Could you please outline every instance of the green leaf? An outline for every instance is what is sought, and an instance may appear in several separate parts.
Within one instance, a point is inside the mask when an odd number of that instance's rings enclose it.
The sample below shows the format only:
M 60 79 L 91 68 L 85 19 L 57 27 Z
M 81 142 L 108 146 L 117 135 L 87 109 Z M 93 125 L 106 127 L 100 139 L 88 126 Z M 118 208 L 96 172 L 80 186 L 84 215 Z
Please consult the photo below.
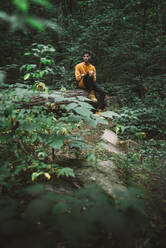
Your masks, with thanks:
M 67 210 L 66 204 L 62 202 L 57 203 L 54 207 L 53 206 L 52 212 L 54 215 L 59 214 L 64 214 Z
M 30 0 L 36 4 L 40 5 L 47 8 L 51 8 L 51 9 L 55 7 L 52 5 L 52 4 L 45 0 Z
M 32 89 L 34 93 L 36 90 L 36 88 L 37 84 L 34 84 Z
M 21 164 L 22 165 L 16 166 L 16 167 L 14 171 L 13 170 L 14 175 L 20 175 L 18 174 L 22 171 L 25 171 L 26 170 L 25 166 Z
M 30 103 L 30 98 L 25 98 L 24 101 L 28 103 L 29 101 Z
M 32 181 L 33 181 L 39 176 L 42 174 L 44 174 L 44 172 L 38 172 L 40 173 L 34 172 L 32 175 Z
M 27 80 L 30 76 L 32 74 L 28 73 L 24 75 L 24 80 Z
M 88 116 L 92 114 L 92 112 L 90 110 L 86 109 L 85 109 L 82 107 L 77 107 L 75 110 L 75 112 L 79 114 L 80 115 L 84 116 Z
M 87 158 L 87 161 L 93 161 L 95 164 L 97 162 L 97 158 L 94 152 L 90 154 L 89 154 Z
M 46 153 L 44 152 L 39 152 L 37 156 L 38 156 L 39 159 L 42 159 L 46 157 Z
M 44 30 L 45 32 L 45 28 L 41 20 L 31 17 L 28 17 L 26 21 L 27 23 L 28 24 L 32 27 L 37 29 L 43 32 Z
M 82 96 L 78 96 L 77 98 L 78 100 L 83 102 L 84 101 L 92 101 L 90 99 Z
M 99 118 L 95 119 L 97 120 L 97 124 L 101 123 L 100 124 L 108 125 L 108 120 Z
M 31 139 L 32 143 L 36 141 L 38 138 L 38 137 L 37 133 L 34 133 Z
M 79 102 L 79 104 L 80 106 L 85 108 L 86 109 L 94 109 L 94 107 L 88 103 L 84 102 Z
M 105 111 L 107 112 L 103 112 L 100 114 L 104 117 L 112 118 L 113 116 L 120 117 L 120 115 L 112 111 Z
M 98 120 L 93 119 L 89 118 L 86 118 L 85 121 L 87 124 L 93 127 L 96 127 L 97 123 L 98 125 Z
M 31 65 L 27 65 L 26 68 L 27 72 L 28 71 L 32 69 L 32 66 Z
M 25 54 L 24 52 L 24 56 L 28 56 L 32 54 L 30 52 L 26 52 Z
M 3 11 L 0 11 L 0 19 L 7 21 L 9 20 L 9 16 L 7 15 L 8 14 Z
M 22 126 L 23 130 L 30 132 L 36 130 L 37 126 L 37 124 L 29 123 L 28 124 L 24 124 L 23 128 Z M 40 136 L 37 137 L 40 138 Z
M 46 216 L 46 214 L 49 208 L 49 201 L 43 197 L 41 197 L 41 198 L 30 201 L 30 202 L 27 207 L 25 211 L 25 218 L 30 219 L 34 221 L 35 219 L 35 221 L 39 220 L 44 216 Z
M 67 167 L 60 169 L 57 174 L 57 177 L 63 176 L 67 176 L 68 178 L 68 176 L 75 177 L 75 175 L 73 169 L 68 167 Z
M 66 110 L 69 111 L 75 109 L 78 105 L 75 103 L 70 103 L 72 104 L 68 104 L 66 107 Z
M 63 96 L 61 95 L 57 95 L 57 97 L 56 95 L 54 99 L 56 103 L 57 102 L 61 102 L 63 101 L 67 102 L 71 102 L 71 99 Z M 73 103 L 75 100 L 76 102 L 78 101 L 73 99 Z
M 121 130 L 122 135 L 123 134 L 125 130 L 129 128 L 131 126 L 123 126 L 121 125 L 119 126 Z
M 43 191 L 44 193 L 44 188 L 45 190 L 44 185 L 40 184 L 36 184 L 36 185 L 29 186 L 24 190 L 25 192 L 30 194 L 33 195 L 37 195 L 42 193 Z
M 13 110 L 13 106 L 11 105 L 7 106 L 6 107 L 6 111 L 10 116 L 12 114 Z
M 64 136 L 56 136 L 54 141 L 50 144 L 49 143 L 50 147 L 57 149 L 59 149 L 63 146 Z
M 40 77 L 41 79 L 45 73 L 45 71 L 40 71 L 39 75 Z
M 24 12 L 28 12 L 29 7 L 29 3 L 28 0 L 13 0 L 13 4 L 19 9 Z

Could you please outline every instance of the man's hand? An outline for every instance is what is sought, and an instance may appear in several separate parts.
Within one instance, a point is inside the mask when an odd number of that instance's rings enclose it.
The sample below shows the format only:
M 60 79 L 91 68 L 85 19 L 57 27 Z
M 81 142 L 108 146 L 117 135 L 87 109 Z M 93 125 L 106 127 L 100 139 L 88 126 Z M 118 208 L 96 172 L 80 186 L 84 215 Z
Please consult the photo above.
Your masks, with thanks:
M 89 76 L 92 77 L 94 76 L 94 71 L 90 70 L 89 72 Z

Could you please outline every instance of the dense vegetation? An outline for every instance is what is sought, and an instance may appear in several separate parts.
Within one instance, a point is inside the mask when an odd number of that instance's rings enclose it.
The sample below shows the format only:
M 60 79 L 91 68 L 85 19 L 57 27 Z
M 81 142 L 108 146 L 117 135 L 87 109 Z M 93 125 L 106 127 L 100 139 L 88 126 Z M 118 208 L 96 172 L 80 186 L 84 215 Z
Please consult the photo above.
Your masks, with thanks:
M 63 158 L 64 154 L 73 155 L 76 161 L 85 159 L 95 163 L 97 158 L 102 159 L 82 137 L 84 123 L 95 127 L 99 124 L 108 125 L 107 120 L 98 118 L 93 114 L 94 109 L 83 96 L 71 103 L 64 95 L 67 89 L 75 89 L 74 66 L 81 61 L 82 51 L 87 50 L 92 53 L 92 62 L 97 68 L 97 80 L 106 90 L 108 96 L 116 96 L 119 105 L 107 105 L 106 110 L 115 112 L 105 112 L 105 118 L 113 113 L 111 129 L 115 131 L 122 143 L 128 146 L 127 154 L 115 158 L 110 155 L 106 159 L 113 159 L 123 174 L 122 178 L 128 185 L 137 186 L 143 182 L 137 177 L 133 178 L 133 170 L 151 176 L 156 170 L 166 176 L 164 168 L 166 155 L 165 145 L 166 133 L 166 73 L 165 69 L 166 59 L 166 2 L 162 0 L 158 1 L 134 0 L 86 0 L 49 0 L 2 0 L 0 14 L 0 37 L 1 41 L 0 52 L 0 104 L 0 115 L 1 119 L 0 130 L 0 187 L 1 191 L 0 210 L 4 214 L 0 216 L 0 237 L 4 247 L 18 247 L 22 246 L 41 247 L 48 247 L 57 244 L 61 247 L 153 247 L 164 247 L 163 235 L 165 225 L 163 220 L 158 224 L 158 232 L 153 233 L 145 222 L 145 212 L 138 197 L 142 198 L 140 191 L 132 188 L 128 190 L 129 197 L 128 201 L 117 201 L 109 198 L 97 185 L 88 185 L 77 191 L 71 195 L 54 192 L 47 186 L 56 183 L 64 183 L 75 178 L 74 166 L 66 165 Z M 68 104 L 58 106 L 54 103 L 46 102 L 37 106 L 27 107 L 32 97 L 39 97 L 40 86 L 46 99 L 51 89 L 59 90 L 59 101 L 68 101 Z M 131 141 L 138 145 L 131 147 Z M 103 210 L 104 216 L 100 214 Z

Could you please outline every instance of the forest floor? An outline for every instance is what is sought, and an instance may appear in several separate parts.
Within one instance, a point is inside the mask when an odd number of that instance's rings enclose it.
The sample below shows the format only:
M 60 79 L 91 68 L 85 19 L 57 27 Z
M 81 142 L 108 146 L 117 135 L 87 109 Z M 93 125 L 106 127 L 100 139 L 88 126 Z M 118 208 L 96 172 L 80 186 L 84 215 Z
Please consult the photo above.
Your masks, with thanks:
M 157 166 L 145 166 L 144 157 L 140 156 L 138 163 L 133 164 L 133 161 L 128 159 L 128 154 L 138 152 L 141 145 L 141 141 L 136 140 L 128 140 L 121 142 L 116 134 L 113 130 L 112 120 L 108 119 L 108 125 L 99 124 L 94 128 L 84 124 L 82 127 L 72 131 L 74 135 L 83 136 L 85 140 L 85 145 L 77 150 L 71 149 L 68 143 L 64 144 L 64 148 L 56 151 L 55 158 L 52 157 L 52 149 L 48 150 L 48 163 L 55 163 L 61 166 L 72 168 L 76 176 L 75 178 L 71 178 L 61 177 L 63 178 L 52 177 L 49 181 L 45 178 L 44 182 L 45 186 L 48 191 L 55 191 L 61 194 L 71 194 L 76 191 L 91 183 L 95 183 L 101 187 L 109 196 L 114 197 L 113 190 L 117 188 L 122 191 L 126 191 L 130 187 L 134 187 L 142 189 L 144 193 L 142 200 L 144 204 L 144 210 L 147 223 L 144 237 L 142 236 L 137 238 L 142 238 L 141 245 L 132 247 L 135 248 L 166 248 L 166 181 L 166 165 L 165 161 L 161 161 Z M 67 248 L 64 242 L 63 244 L 56 247 L 60 248 Z M 103 245 L 99 248 L 110 248 L 109 245 Z M 69 140 L 65 142 L 71 142 Z
M 72 180 L 73 186 L 72 190 L 78 189 L 84 185 L 94 182 L 101 186 L 108 194 L 112 195 L 112 188 L 119 186 L 121 191 L 129 187 L 137 187 L 142 189 L 144 193 L 143 199 L 146 218 L 148 223 L 145 232 L 146 232 L 143 244 L 139 247 L 154 248 L 166 248 L 166 235 L 165 237 L 166 229 L 166 167 L 164 165 L 159 165 L 154 168 L 150 168 L 144 167 L 141 160 L 139 166 L 139 167 L 134 166 L 126 170 L 118 166 L 118 159 L 119 153 L 125 154 L 131 150 L 125 146 L 127 144 L 120 145 L 115 133 L 107 129 L 109 126 L 100 125 L 96 128 L 92 128 L 85 125 L 83 128 L 84 137 L 89 150 L 94 151 L 97 161 L 95 166 L 91 161 L 87 162 L 86 159 L 82 159 L 79 163 L 79 159 L 74 160 L 74 158 L 66 160 L 67 164 L 69 161 L 69 167 L 77 162 L 78 168 L 74 167 L 76 176 L 76 180 Z M 133 152 L 133 147 L 138 149 L 140 144 L 133 141 L 133 145 L 131 149 Z M 86 149 L 82 151 L 82 157 L 86 153 Z M 111 144 L 111 139 L 114 139 L 113 144 Z M 105 134 L 106 139 L 102 139 Z M 110 126 L 111 128 L 111 121 L 109 121 Z M 68 185 L 65 186 L 69 189 Z
M 120 179 L 119 183 L 124 185 L 127 187 L 132 186 L 141 188 L 144 192 L 144 201 L 145 211 L 148 222 L 148 228 L 146 231 L 148 234 L 143 246 L 148 248 L 152 247 L 156 247 L 162 248 L 166 247 L 166 189 L 166 162 L 161 161 L 162 164 L 158 164 L 158 166 L 154 168 L 146 168 L 143 164 L 138 167 L 134 166 L 128 170 L 124 170 L 117 166 L 115 171 Z M 123 153 L 131 152 L 129 147 L 129 151 L 128 149 L 123 148 Z M 91 142 L 96 142 L 92 138 Z M 139 147 L 139 143 L 135 146 Z M 118 150 L 122 150 L 120 146 Z M 134 143 L 134 147 L 135 145 L 137 143 Z M 131 151 L 134 149 L 132 147 Z M 115 164 L 118 165 L 118 163 Z

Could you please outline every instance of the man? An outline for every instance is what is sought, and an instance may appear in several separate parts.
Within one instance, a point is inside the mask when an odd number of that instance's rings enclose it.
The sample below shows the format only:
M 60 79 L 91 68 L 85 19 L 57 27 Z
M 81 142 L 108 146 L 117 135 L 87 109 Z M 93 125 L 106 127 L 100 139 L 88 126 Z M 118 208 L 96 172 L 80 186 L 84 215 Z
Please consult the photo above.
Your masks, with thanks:
M 89 91 L 89 96 L 92 101 L 98 103 L 98 108 L 97 106 L 98 112 L 99 112 L 104 109 L 104 99 L 106 94 L 103 88 L 102 88 L 96 84 L 96 70 L 94 66 L 90 63 L 91 56 L 90 52 L 84 52 L 83 55 L 83 62 L 80 63 L 76 65 L 75 70 L 75 77 L 78 82 L 78 86 L 83 89 L 85 89 Z M 95 92 L 97 92 L 99 96 L 98 99 L 96 99 Z

